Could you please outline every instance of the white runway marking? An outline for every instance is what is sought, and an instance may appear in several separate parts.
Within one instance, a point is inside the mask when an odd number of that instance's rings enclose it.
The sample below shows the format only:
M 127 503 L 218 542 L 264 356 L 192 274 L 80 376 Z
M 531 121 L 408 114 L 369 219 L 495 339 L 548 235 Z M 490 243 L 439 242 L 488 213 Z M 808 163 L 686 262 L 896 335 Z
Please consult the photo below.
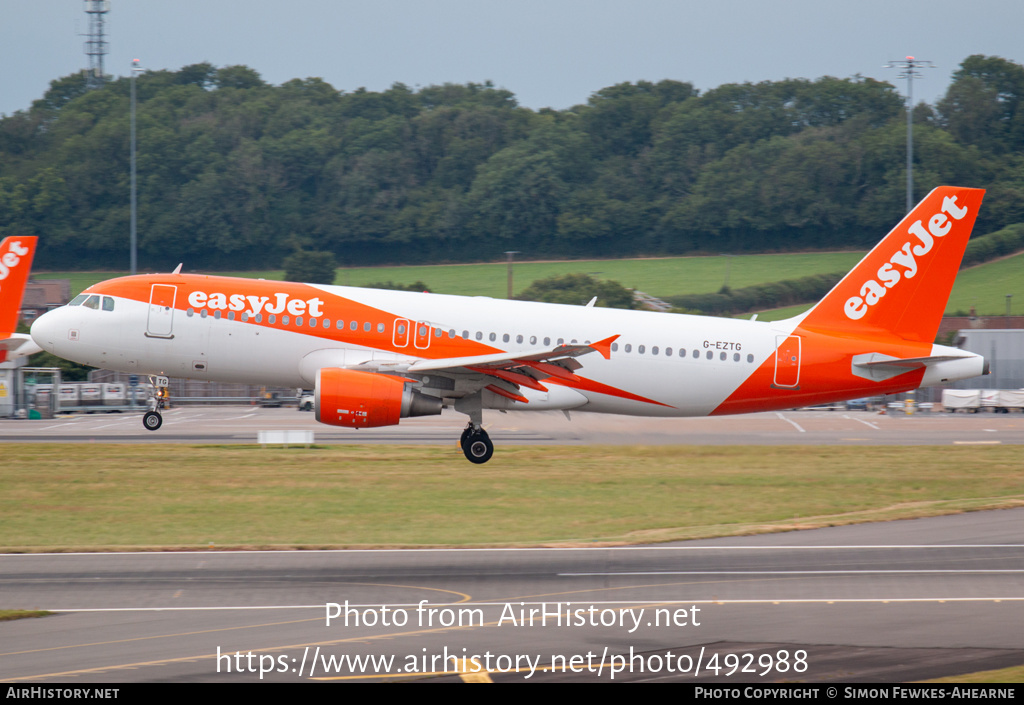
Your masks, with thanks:
M 947 574 L 1002 573 L 1024 573 L 1024 569 L 904 569 L 880 569 L 876 570 L 800 570 L 778 571 L 643 571 L 611 572 L 577 573 L 558 573 L 559 577 L 594 577 L 625 576 L 693 575 L 846 575 L 903 574 Z
M 799 424 L 792 420 L 786 417 L 780 412 L 775 412 L 778 418 L 787 422 L 794 426 L 799 432 L 803 433 L 807 432 Z
M 848 415 L 844 415 L 843 418 L 856 421 L 868 426 L 876 430 L 880 430 L 879 426 L 872 423 L 864 420 L 851 417 Z

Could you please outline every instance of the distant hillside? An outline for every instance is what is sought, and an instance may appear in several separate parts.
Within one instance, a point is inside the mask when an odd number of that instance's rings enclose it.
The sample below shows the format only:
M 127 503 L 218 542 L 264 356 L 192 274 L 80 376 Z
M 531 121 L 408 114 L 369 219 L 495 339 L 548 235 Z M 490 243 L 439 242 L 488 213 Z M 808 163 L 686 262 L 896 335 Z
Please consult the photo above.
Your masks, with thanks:
M 397 83 L 386 91 L 341 92 L 316 77 L 269 86 L 251 67 L 197 64 L 174 71 L 147 72 L 137 77 L 140 265 L 167 271 L 177 265 L 208 270 L 275 269 L 297 248 L 332 251 L 342 265 L 499 261 L 513 249 L 523 260 L 864 249 L 876 242 L 904 212 L 905 125 L 902 95 L 893 85 L 865 78 L 801 80 L 724 85 L 702 93 L 684 81 L 622 83 L 599 90 L 584 104 L 564 111 L 525 109 L 511 93 L 488 84 L 444 85 L 414 89 Z M 80 73 L 57 79 L 31 109 L 0 119 L 0 234 L 39 235 L 38 268 L 96 269 L 127 261 L 129 222 L 129 82 L 126 77 L 89 92 Z M 984 233 L 1024 220 L 1024 67 L 997 57 L 970 56 L 955 73 L 946 98 L 915 109 L 915 181 L 919 196 L 943 182 L 989 189 L 977 226 Z M 689 282 L 651 287 L 652 295 L 688 293 Z

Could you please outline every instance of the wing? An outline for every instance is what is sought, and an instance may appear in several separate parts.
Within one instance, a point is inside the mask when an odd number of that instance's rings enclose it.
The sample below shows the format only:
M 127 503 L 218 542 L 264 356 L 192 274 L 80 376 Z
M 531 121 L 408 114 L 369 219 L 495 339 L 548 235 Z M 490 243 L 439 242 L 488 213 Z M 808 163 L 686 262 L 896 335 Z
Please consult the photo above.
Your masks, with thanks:
M 560 345 L 550 349 L 538 349 L 516 352 L 503 352 L 466 357 L 404 361 L 371 360 L 355 365 L 346 365 L 351 369 L 357 369 L 404 376 L 419 381 L 438 376 L 451 381 L 451 389 L 440 388 L 442 396 L 458 398 L 485 388 L 501 396 L 526 403 L 527 399 L 519 393 L 520 386 L 547 392 L 542 380 L 552 378 L 572 382 L 581 381 L 573 372 L 584 366 L 576 358 L 596 351 L 606 359 L 610 359 L 611 345 L 620 335 L 614 335 L 598 342 Z M 427 381 L 424 386 L 431 388 L 435 385 Z

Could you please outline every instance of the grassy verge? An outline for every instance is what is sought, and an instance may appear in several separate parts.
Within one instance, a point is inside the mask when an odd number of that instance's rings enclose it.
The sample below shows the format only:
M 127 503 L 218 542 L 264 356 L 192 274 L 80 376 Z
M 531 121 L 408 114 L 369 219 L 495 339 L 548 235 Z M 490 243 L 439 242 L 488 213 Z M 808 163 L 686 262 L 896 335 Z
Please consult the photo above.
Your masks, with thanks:
M 22 619 L 48 616 L 54 613 L 48 611 L 34 610 L 6 610 L 0 609 L 0 622 Z
M 924 681 L 928 683 L 956 683 L 960 684 L 989 683 L 997 684 L 1024 683 L 1024 666 L 988 671 L 985 671 Z
M 976 509 L 1024 505 L 1020 451 L 1013 447 L 504 447 L 487 466 L 468 466 L 457 447 L 338 446 L 305 450 L 226 446 L 222 447 L 9 444 L 0 473 L 0 551 L 27 551 L 226 548 L 231 547 L 317 548 L 321 547 L 578 545 L 632 543 L 752 533 L 942 514 Z

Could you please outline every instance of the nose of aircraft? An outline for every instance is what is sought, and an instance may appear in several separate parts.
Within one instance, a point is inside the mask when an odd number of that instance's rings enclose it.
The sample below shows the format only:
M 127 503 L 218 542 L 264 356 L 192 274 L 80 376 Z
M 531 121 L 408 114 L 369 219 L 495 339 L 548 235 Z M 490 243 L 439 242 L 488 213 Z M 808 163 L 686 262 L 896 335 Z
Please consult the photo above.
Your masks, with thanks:
M 34 342 L 44 350 L 53 353 L 57 339 L 58 321 L 61 312 L 59 308 L 41 315 L 33 322 L 30 329 L 30 333 Z

